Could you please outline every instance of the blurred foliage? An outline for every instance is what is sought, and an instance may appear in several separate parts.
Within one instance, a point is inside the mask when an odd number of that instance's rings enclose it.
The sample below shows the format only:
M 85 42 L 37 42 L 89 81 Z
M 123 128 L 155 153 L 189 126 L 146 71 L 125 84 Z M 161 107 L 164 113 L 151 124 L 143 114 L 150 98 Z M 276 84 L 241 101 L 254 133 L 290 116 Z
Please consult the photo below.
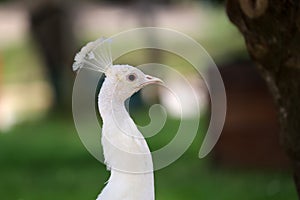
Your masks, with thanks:
M 196 2 L 203 2 L 212 5 L 220 5 L 224 3 L 226 1 L 224 0 L 152 0 L 151 2 L 152 4 L 169 5 L 178 3 L 191 2 L 195 1 Z M 92 0 L 94 1 L 111 3 L 118 4 L 128 4 L 143 3 L 146 1 L 144 0 Z
M 216 6 L 219 5 L 223 5 L 225 2 L 225 0 L 197 0 L 200 2 L 204 2 L 204 3 Z
M 144 3 L 146 2 L 148 4 L 146 1 L 148 0 L 95 0 L 93 1 L 104 2 L 118 4 L 127 5 L 129 4 Z M 179 2 L 181 1 L 175 0 L 152 0 L 151 3 L 152 4 L 169 5 L 173 3 Z
M 22 43 L 15 44 L 8 47 L 1 51 L 4 63 L 3 67 L 5 76 L 3 76 L 5 85 L 7 83 L 18 82 L 20 83 L 25 82 L 27 83 L 31 81 L 42 80 L 45 78 L 43 69 L 40 66 L 43 64 L 41 60 L 41 56 L 33 44 L 32 40 L 27 40 Z

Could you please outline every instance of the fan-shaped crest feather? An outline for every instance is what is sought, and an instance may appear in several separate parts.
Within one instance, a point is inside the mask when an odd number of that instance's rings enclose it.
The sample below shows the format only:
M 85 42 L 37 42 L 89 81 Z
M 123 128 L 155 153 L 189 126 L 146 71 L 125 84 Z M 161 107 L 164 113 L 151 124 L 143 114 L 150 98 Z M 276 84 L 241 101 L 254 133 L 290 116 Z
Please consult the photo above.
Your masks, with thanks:
M 92 70 L 99 71 L 105 73 L 108 68 L 112 66 L 111 45 L 111 39 L 102 37 L 92 42 L 90 42 L 85 46 L 76 54 L 73 65 L 73 70 L 76 71 L 80 69 L 81 68 L 85 67 Z

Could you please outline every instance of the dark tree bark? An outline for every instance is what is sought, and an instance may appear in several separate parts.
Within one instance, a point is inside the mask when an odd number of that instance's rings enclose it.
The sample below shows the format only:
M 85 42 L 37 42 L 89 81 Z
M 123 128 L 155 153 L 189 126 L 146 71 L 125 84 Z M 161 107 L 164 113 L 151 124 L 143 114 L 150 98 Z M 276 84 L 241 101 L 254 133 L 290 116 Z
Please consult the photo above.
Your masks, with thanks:
M 299 198 L 300 196 L 300 0 L 275 0 L 271 1 L 265 0 L 227 0 L 227 12 L 230 19 L 239 29 L 244 36 L 247 48 L 251 58 L 255 61 L 262 76 L 267 83 L 277 104 L 281 128 L 280 138 L 283 145 L 292 162 L 295 181 Z

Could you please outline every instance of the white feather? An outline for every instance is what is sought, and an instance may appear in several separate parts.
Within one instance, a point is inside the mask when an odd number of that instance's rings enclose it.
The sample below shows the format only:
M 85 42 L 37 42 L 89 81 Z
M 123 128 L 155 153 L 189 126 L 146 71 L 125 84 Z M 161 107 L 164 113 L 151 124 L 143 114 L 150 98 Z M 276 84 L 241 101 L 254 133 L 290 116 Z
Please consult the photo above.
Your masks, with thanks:
M 144 74 L 139 70 L 133 67 L 126 65 L 114 65 L 105 79 L 99 94 L 98 103 L 101 116 L 103 120 L 102 135 L 101 140 L 103 148 L 105 160 L 108 170 L 111 170 L 111 175 L 106 186 L 96 200 L 154 200 L 154 185 L 153 166 L 151 154 L 145 139 L 138 129 L 125 108 L 124 101 L 136 91 L 136 86 L 140 85 L 147 80 Z M 132 83 L 126 79 L 126 75 L 134 73 L 141 78 Z
M 74 59 L 75 62 L 73 64 L 73 70 L 76 71 L 83 67 L 89 68 L 89 69 L 97 71 L 104 72 L 105 74 L 106 71 L 112 64 L 111 47 L 110 49 L 111 44 L 111 40 L 103 37 L 100 38 L 92 42 L 90 42 L 79 51 L 76 55 Z

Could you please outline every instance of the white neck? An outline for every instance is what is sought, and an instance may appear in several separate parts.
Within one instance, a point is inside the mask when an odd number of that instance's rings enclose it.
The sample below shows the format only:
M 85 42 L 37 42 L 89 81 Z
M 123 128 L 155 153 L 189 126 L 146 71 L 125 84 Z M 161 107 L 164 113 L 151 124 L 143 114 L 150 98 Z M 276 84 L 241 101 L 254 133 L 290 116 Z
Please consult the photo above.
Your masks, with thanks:
M 114 81 L 106 78 L 102 86 L 98 99 L 98 104 L 100 113 L 103 120 L 102 134 L 101 138 L 105 160 L 107 168 L 111 170 L 111 175 L 107 185 L 98 197 L 97 200 L 122 200 L 126 199 L 135 200 L 154 200 L 154 192 L 153 169 L 152 159 L 150 151 L 145 140 L 130 117 L 125 107 L 124 102 L 126 100 L 116 97 L 118 96 L 113 93 Z

